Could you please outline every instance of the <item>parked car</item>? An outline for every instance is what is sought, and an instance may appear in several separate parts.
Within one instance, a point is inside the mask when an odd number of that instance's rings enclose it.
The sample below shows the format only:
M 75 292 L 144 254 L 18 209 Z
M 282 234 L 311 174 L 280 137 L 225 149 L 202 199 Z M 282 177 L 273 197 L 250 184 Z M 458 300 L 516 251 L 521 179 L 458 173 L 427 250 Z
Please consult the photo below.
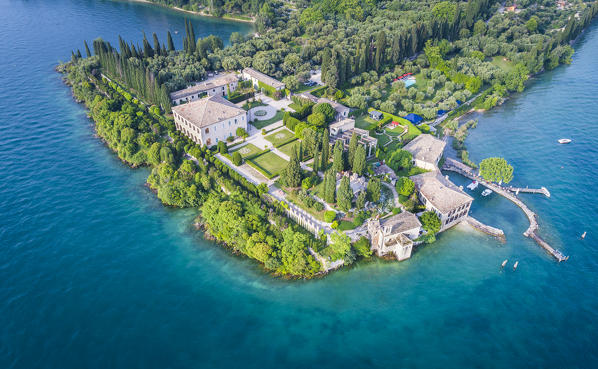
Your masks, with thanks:
M 315 86 L 317 83 L 314 81 L 310 80 L 306 82 L 305 81 L 304 85 L 310 87 Z

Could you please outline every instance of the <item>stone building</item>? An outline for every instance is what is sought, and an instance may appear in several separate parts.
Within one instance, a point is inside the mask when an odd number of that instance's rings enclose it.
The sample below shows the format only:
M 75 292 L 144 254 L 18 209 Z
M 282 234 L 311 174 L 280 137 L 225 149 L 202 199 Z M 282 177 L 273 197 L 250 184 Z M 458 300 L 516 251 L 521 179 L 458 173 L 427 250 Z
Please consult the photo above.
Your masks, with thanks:
M 359 144 L 365 146 L 366 152 L 366 156 L 369 157 L 375 155 L 377 143 L 377 139 L 370 136 L 368 131 L 355 127 L 355 120 L 351 119 L 344 119 L 329 126 L 330 138 L 330 143 L 333 144 L 340 139 L 343 143 L 345 149 L 348 149 L 351 137 L 355 133 L 359 138 Z
M 198 144 L 205 145 L 209 147 L 215 145 L 220 141 L 225 140 L 229 137 L 236 135 L 236 130 L 240 127 L 247 130 L 247 114 L 245 110 L 235 105 L 219 95 L 214 95 L 199 100 L 173 107 L 172 109 L 177 130 L 182 132 Z
M 409 212 L 405 211 L 384 219 L 370 219 L 367 226 L 371 241 L 371 248 L 378 256 L 382 256 L 392 254 L 400 261 L 410 258 L 413 246 L 413 240 L 419 237 L 421 229 L 421 223 L 415 215 Z
M 256 90 L 260 90 L 259 82 L 271 87 L 277 91 L 283 91 L 285 88 L 285 83 L 280 81 L 256 70 L 252 68 L 244 68 L 242 74 L 244 79 L 252 81 L 253 86 Z
M 179 105 L 187 102 L 194 101 L 206 96 L 211 96 L 215 95 L 226 96 L 236 90 L 238 83 L 238 76 L 232 73 L 226 73 L 196 84 L 181 90 L 173 92 L 169 95 L 174 105 Z
M 420 201 L 424 204 L 427 210 L 433 211 L 437 214 L 441 221 L 441 227 L 440 231 L 443 231 L 462 221 L 468 214 L 473 198 L 465 193 L 462 189 L 451 182 L 438 171 L 432 171 L 410 177 L 413 181 Z
M 421 134 L 405 145 L 403 149 L 409 151 L 413 156 L 414 165 L 421 168 L 429 170 L 436 170 L 438 162 L 442 156 L 446 144 L 444 141 L 440 140 L 429 134 Z

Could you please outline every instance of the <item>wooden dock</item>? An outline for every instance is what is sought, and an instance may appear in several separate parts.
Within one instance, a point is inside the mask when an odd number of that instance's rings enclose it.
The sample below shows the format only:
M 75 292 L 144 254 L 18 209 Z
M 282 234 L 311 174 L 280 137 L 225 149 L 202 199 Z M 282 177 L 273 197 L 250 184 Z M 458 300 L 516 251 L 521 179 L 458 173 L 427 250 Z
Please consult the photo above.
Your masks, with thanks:
M 549 197 L 550 193 L 543 187 L 545 191 L 539 190 L 527 189 L 527 191 L 521 191 L 524 189 L 511 187 L 506 188 L 487 181 L 472 172 L 471 168 L 462 163 L 450 158 L 447 158 L 442 168 L 444 170 L 455 172 L 468 178 L 479 182 L 484 186 L 490 189 L 500 195 L 506 198 L 521 208 L 527 217 L 530 223 L 529 227 L 523 234 L 527 237 L 534 239 L 538 245 L 539 245 L 555 258 L 559 262 L 567 260 L 569 257 L 564 255 L 559 251 L 552 247 L 537 234 L 538 227 L 537 219 L 537 215 L 512 192 L 519 193 L 515 190 L 519 189 L 521 192 L 542 193 Z
M 520 193 L 542 194 L 549 198 L 551 197 L 550 193 L 546 187 L 542 187 L 538 189 L 532 188 L 521 188 L 515 187 L 509 186 L 511 187 L 503 187 L 504 189 L 508 191 L 513 192 L 517 195 Z

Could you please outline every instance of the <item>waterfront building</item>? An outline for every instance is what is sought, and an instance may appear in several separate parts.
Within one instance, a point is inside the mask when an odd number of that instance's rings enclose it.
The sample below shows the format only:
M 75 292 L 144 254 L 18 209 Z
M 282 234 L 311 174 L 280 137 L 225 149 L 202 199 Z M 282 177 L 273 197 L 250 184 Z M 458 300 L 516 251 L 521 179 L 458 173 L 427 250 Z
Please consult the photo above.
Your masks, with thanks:
M 420 236 L 421 224 L 418 218 L 413 214 L 404 210 L 403 212 L 381 220 L 377 218 L 368 220 L 367 226 L 371 241 L 371 249 L 379 256 L 383 256 L 392 254 L 400 261 L 410 258 L 413 246 L 413 240 Z
M 432 171 L 410 177 L 414 183 L 419 199 L 425 206 L 427 210 L 433 211 L 437 214 L 441 221 L 441 227 L 440 231 L 443 231 L 462 221 L 468 214 L 473 198 L 465 193 L 462 189 L 448 180 L 448 177 L 443 177 L 440 171 Z
M 414 166 L 429 170 L 436 170 L 438 162 L 442 156 L 446 144 L 444 141 L 440 140 L 429 134 L 421 134 L 405 145 L 403 149 L 408 151 L 412 154 Z
M 173 107 L 172 110 L 177 130 L 181 131 L 188 137 L 198 144 L 205 145 L 209 147 L 215 145 L 220 141 L 225 140 L 229 137 L 235 137 L 237 128 L 242 128 L 247 130 L 247 114 L 245 110 L 230 102 L 220 95 L 214 95 L 195 101 Z
M 174 105 L 179 105 L 186 102 L 194 101 L 206 96 L 211 96 L 215 95 L 226 96 L 236 90 L 238 83 L 238 78 L 236 74 L 230 73 L 226 73 L 195 84 L 191 86 L 181 90 L 170 93 L 170 98 Z
M 253 86 L 257 90 L 261 89 L 260 83 L 261 83 L 272 88 L 276 91 L 283 91 L 285 88 L 285 84 L 278 80 L 256 70 L 252 68 L 244 68 L 242 74 L 244 79 L 252 81 Z
M 359 138 L 359 144 L 365 146 L 367 158 L 375 155 L 377 143 L 377 139 L 370 136 L 368 131 L 355 127 L 355 119 L 344 119 L 329 126 L 330 138 L 330 143 L 333 144 L 340 139 L 346 149 L 348 149 L 351 137 L 355 133 Z

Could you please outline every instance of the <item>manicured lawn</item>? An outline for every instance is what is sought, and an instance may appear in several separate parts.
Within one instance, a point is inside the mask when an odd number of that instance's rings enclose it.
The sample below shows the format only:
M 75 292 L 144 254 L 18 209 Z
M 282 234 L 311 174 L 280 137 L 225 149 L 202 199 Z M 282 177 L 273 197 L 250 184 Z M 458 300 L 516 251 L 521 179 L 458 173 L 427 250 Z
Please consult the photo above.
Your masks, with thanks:
M 256 166 L 265 174 L 266 174 L 268 178 L 272 178 L 279 174 L 287 166 L 288 162 L 273 152 L 269 151 L 261 155 L 250 160 Z
M 243 106 L 242 108 L 247 111 L 251 109 L 252 108 L 261 106 L 265 106 L 267 105 L 259 101 L 253 101 L 251 102 L 246 102 Z
M 290 157 L 294 151 L 295 153 L 296 151 L 300 145 L 301 141 L 299 140 L 295 140 L 282 146 L 278 147 L 279 150 Z
M 243 146 L 236 150 L 230 152 L 231 156 L 233 152 L 238 151 L 244 159 L 245 158 L 254 155 L 262 151 L 261 149 L 260 149 L 256 146 L 250 143 L 244 146 Z
M 368 115 L 365 114 L 360 116 L 355 119 L 355 126 L 358 128 L 364 129 L 369 131 L 369 130 L 374 128 L 377 126 L 378 122 L 375 121 L 368 116 Z
M 390 140 L 390 138 L 386 135 L 385 134 L 377 135 L 375 133 L 374 137 L 378 140 L 378 144 L 379 146 L 383 146 L 387 144 Z
M 277 147 L 286 143 L 294 139 L 295 139 L 294 133 L 289 130 L 286 128 L 282 128 L 282 129 L 275 132 L 264 137 L 264 138 L 272 143 Z
M 273 118 L 266 120 L 255 120 L 251 123 L 256 129 L 260 130 L 268 126 L 281 120 L 282 120 L 284 113 L 281 111 L 277 111 L 277 112 Z
M 492 59 L 491 63 L 496 66 L 500 68 L 506 72 L 511 72 L 514 68 L 514 66 L 512 62 L 508 60 L 507 59 L 506 61 L 504 56 L 494 56 Z
M 321 211 L 317 211 L 313 208 L 310 208 L 306 206 L 300 201 L 299 200 L 295 194 L 290 191 L 285 190 L 285 188 L 281 187 L 286 194 L 289 201 L 298 206 L 302 209 L 304 210 L 315 218 L 321 221 L 324 221 L 324 214 L 326 211 L 325 209 Z

